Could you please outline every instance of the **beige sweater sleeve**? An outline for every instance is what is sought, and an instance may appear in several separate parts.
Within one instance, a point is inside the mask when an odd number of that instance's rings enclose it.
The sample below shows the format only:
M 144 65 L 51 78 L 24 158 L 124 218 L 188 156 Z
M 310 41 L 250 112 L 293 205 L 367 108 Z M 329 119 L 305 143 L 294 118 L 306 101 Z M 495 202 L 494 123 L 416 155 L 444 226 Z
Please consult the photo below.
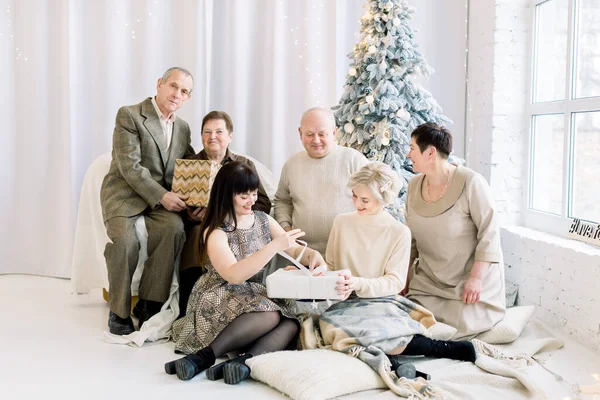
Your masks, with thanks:
M 471 217 L 478 230 L 477 236 L 478 242 L 475 252 L 475 261 L 484 261 L 494 263 L 500 262 L 502 257 L 501 252 L 498 219 L 490 189 L 488 184 L 481 175 L 475 174 L 467 185 L 467 192 Z
M 277 190 L 275 195 L 274 206 L 274 216 L 276 221 L 283 227 L 292 226 L 293 204 L 290 194 L 288 176 L 287 171 L 288 165 L 287 163 L 283 166 Z
M 376 278 L 358 278 L 358 288 L 355 289 L 357 296 L 364 298 L 380 297 L 398 294 L 404 289 L 406 282 L 409 261 L 411 241 L 410 231 L 407 228 L 391 250 L 390 256 L 385 264 L 383 276 Z

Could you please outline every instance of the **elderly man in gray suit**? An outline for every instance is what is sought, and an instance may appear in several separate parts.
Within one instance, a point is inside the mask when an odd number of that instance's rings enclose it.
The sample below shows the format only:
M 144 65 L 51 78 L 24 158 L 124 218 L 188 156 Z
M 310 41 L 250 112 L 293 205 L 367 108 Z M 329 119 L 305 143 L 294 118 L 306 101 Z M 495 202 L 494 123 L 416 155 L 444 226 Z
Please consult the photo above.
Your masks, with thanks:
M 135 232 L 135 222 L 138 216 L 144 215 L 148 234 L 148 256 L 139 287 L 139 300 L 132 313 L 139 319 L 139 326 L 159 311 L 162 305 L 168 298 L 175 262 L 181 251 L 185 240 L 184 225 L 179 213 L 186 208 L 185 198 L 170 191 L 172 182 L 175 159 L 194 155 L 188 123 L 176 116 L 175 112 L 190 98 L 193 88 L 193 78 L 189 71 L 178 67 L 168 69 L 157 81 L 157 95 L 135 105 L 121 107 L 117 113 L 113 139 L 112 159 L 109 171 L 102 183 L 101 192 L 102 212 L 110 241 L 106 246 L 104 254 L 106 259 L 109 282 L 109 329 L 112 334 L 122 335 L 131 333 L 135 330 L 130 316 L 131 304 L 131 282 L 138 260 L 139 244 Z

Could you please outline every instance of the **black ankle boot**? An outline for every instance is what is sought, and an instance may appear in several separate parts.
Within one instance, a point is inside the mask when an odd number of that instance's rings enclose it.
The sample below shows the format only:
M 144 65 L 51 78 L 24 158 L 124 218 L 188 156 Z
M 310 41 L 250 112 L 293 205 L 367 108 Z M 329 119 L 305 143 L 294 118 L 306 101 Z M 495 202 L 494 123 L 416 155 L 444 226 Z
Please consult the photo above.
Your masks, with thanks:
M 398 377 L 399 378 L 403 377 L 407 379 L 412 379 L 416 378 L 417 374 L 417 373 L 416 369 L 414 365 L 409 363 L 405 363 L 407 364 L 401 364 L 395 368 L 394 369 L 395 372 Z
M 245 364 L 245 360 L 253 356 L 248 354 L 248 355 L 241 356 L 245 358 L 241 360 L 234 359 L 227 363 L 223 368 L 223 379 L 226 384 L 236 384 L 246 379 L 250 376 L 251 372 L 250 367 Z
M 173 367 L 173 362 L 175 371 L 175 372 L 180 380 L 189 380 L 214 364 L 216 359 L 211 347 L 207 347 L 197 352 L 197 353 L 188 355 L 183 358 L 165 364 L 165 371 L 168 373 L 172 373 Z
M 253 357 L 249 354 L 245 354 L 225 361 L 211 367 L 206 371 L 206 376 L 208 380 L 215 381 L 223 378 L 223 374 L 224 368 L 228 363 L 235 362 L 244 363 L 247 358 Z
M 475 362 L 476 358 L 476 353 L 473 345 L 467 341 L 446 341 L 430 339 L 420 335 L 415 335 L 402 354 L 405 355 L 420 355 L 438 358 L 447 358 L 457 360 Z

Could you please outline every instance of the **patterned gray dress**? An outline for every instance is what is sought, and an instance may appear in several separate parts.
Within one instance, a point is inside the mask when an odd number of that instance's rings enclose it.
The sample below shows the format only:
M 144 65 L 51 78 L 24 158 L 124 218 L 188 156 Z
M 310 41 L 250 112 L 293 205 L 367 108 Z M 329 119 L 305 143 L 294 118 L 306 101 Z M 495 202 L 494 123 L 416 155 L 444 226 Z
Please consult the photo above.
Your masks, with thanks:
M 263 269 L 246 281 L 240 284 L 231 284 L 224 280 L 216 271 L 209 261 L 206 267 L 206 272 L 198 279 L 191 292 L 185 316 L 174 322 L 172 329 L 176 350 L 188 354 L 193 353 L 209 345 L 224 328 L 236 318 L 242 314 L 251 312 L 280 311 L 285 317 L 294 318 L 292 304 L 284 300 L 267 298 L 266 286 L 262 282 Z M 239 229 L 233 230 L 233 226 L 226 222 L 221 226 L 227 236 L 229 245 L 235 257 L 239 261 L 255 253 L 271 241 L 268 216 L 264 212 L 256 211 L 254 225 L 248 229 Z

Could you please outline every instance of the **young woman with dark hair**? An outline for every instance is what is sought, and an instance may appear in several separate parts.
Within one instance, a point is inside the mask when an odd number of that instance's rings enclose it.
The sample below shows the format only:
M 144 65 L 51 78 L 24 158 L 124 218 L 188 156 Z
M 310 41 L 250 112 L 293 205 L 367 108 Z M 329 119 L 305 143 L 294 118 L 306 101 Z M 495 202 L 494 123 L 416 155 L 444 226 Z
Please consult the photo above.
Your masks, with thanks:
M 295 241 L 305 234 L 299 228 L 286 232 L 267 214 L 252 209 L 257 199 L 259 179 L 255 171 L 245 163 L 231 162 L 221 166 L 212 187 L 207 211 L 202 223 L 202 235 L 200 243 L 200 254 L 207 270 L 194 285 L 187 307 L 186 315 L 173 324 L 173 335 L 177 351 L 188 354 L 186 357 L 166 363 L 165 370 L 168 374 L 176 374 L 182 380 L 188 380 L 207 369 L 207 378 L 213 380 L 224 378 L 225 383 L 235 384 L 250 376 L 250 369 L 243 363 L 247 358 L 264 353 L 285 349 L 296 336 L 299 326 L 287 302 L 268 298 L 262 279 L 262 269 L 278 251 L 285 251 L 294 258 L 301 254 L 302 248 Z M 322 256 L 314 250 L 306 249 L 300 261 L 312 269 L 316 266 L 325 264 Z M 214 366 L 216 358 L 241 349 L 247 349 L 244 355 Z

